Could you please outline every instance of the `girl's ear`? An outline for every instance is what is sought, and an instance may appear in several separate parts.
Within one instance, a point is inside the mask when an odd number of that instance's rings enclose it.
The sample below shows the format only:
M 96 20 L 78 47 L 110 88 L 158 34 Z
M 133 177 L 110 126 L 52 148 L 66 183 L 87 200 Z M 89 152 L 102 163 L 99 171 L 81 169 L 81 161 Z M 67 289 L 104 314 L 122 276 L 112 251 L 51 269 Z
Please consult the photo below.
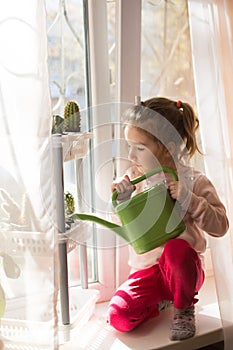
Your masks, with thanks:
M 167 145 L 167 149 L 171 155 L 174 155 L 176 152 L 176 144 L 172 141 L 170 141 Z

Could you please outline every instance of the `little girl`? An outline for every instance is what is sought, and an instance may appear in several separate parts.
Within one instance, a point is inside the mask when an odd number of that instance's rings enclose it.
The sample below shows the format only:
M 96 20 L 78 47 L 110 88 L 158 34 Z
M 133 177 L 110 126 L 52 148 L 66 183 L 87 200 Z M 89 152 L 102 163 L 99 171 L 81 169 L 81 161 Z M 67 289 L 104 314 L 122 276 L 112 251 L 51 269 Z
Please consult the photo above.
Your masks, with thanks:
M 127 110 L 124 116 L 124 135 L 129 147 L 129 158 L 134 166 L 120 180 L 113 183 L 112 190 L 117 190 L 119 201 L 126 200 L 142 190 L 147 186 L 164 181 L 173 199 L 179 202 L 182 216 L 186 226 L 185 231 L 177 238 L 171 239 L 162 246 L 143 254 L 136 254 L 130 245 L 129 262 L 132 270 L 128 280 L 123 283 L 114 294 L 109 305 L 107 321 L 116 329 L 123 332 L 132 330 L 147 319 L 157 316 L 166 304 L 174 304 L 174 317 L 171 325 L 170 340 L 181 340 L 195 336 L 195 318 L 194 305 L 198 300 L 196 296 L 204 281 L 204 272 L 202 264 L 202 255 L 206 248 L 205 233 L 215 237 L 221 237 L 227 232 L 229 223 L 224 206 L 221 202 L 213 185 L 206 176 L 188 166 L 185 161 L 193 156 L 195 152 L 199 150 L 195 134 L 199 123 L 190 104 L 159 97 L 150 99 Z M 169 174 L 160 173 L 135 186 L 131 184 L 130 179 L 141 174 L 149 171 L 159 166 L 169 167 L 177 173 L 179 181 L 174 181 Z

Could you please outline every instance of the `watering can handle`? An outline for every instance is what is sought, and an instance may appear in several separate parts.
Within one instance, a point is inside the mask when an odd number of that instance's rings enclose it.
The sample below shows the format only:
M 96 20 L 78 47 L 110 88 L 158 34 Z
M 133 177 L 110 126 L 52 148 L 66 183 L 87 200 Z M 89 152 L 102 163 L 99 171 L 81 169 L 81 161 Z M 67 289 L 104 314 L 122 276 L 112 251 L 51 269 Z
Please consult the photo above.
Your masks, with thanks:
M 169 167 L 163 166 L 152 170 L 151 171 L 136 178 L 131 181 L 132 184 L 134 185 L 156 174 L 157 173 L 164 172 L 169 173 L 173 176 L 174 180 L 174 181 L 178 181 L 178 177 L 175 171 Z M 117 200 L 118 192 L 115 190 L 114 189 L 112 196 L 112 203 L 115 208 L 117 204 L 116 198 Z

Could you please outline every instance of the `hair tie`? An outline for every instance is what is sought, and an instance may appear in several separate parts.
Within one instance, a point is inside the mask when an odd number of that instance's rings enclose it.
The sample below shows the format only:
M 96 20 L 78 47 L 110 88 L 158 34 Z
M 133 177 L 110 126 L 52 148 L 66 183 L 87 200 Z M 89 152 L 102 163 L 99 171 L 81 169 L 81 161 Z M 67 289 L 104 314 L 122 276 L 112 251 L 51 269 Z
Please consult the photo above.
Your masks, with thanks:
M 135 96 L 135 105 L 137 106 L 141 105 L 141 97 L 139 96 Z
M 179 107 L 179 110 L 182 106 L 183 105 L 181 100 L 177 100 L 176 105 L 178 109 Z

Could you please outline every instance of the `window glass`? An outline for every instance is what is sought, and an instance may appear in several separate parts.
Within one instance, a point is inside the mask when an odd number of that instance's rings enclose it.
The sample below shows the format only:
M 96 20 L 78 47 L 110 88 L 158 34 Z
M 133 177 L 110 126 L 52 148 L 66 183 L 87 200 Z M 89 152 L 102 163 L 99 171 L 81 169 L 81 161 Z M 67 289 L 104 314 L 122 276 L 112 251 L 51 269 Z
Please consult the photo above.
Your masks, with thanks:
M 116 100 L 116 47 L 116 2 L 114 1 L 107 1 L 107 13 L 108 35 L 108 40 L 109 58 L 110 80 L 110 86 L 111 100 L 114 101 Z
M 86 108 L 86 100 L 85 81 L 86 77 L 85 66 L 85 54 L 83 10 L 82 0 L 70 0 L 66 1 L 52 0 L 46 0 L 47 18 L 48 48 L 48 59 L 50 82 L 50 87 L 53 109 L 53 113 L 61 114 L 67 100 L 73 100 L 77 101 L 81 109 Z
M 187 1 L 175 0 L 142 0 L 142 28 L 141 45 L 142 49 L 141 62 L 141 91 L 142 99 L 149 98 L 155 96 L 165 96 L 174 99 L 185 101 L 189 103 L 196 109 L 196 103 L 192 62 L 192 56 L 190 38 L 188 11 L 188 6 Z M 195 167 L 203 171 L 203 164 L 202 157 L 195 155 L 194 159 Z M 200 145 L 201 143 L 200 136 L 198 135 Z
M 89 118 L 88 113 L 88 85 L 87 81 L 88 71 L 86 56 L 85 29 L 85 24 L 83 4 L 83 0 L 69 0 L 65 1 L 55 0 L 46 0 L 48 47 L 48 66 L 49 70 L 51 99 L 53 116 L 57 116 L 64 117 L 64 108 L 68 100 L 75 101 L 79 106 L 81 117 L 81 131 L 88 131 Z M 75 205 L 75 211 L 82 211 L 81 195 L 82 190 L 79 186 L 83 186 L 91 199 L 90 161 L 85 161 L 85 169 L 80 164 L 81 159 L 64 162 L 64 192 L 69 193 L 73 196 Z M 80 274 L 81 263 L 80 258 L 80 247 L 85 241 L 78 233 L 72 236 L 73 242 L 69 243 L 70 250 L 68 258 L 69 285 L 81 285 Z M 93 248 L 94 235 L 92 231 L 92 226 L 88 225 L 85 229 L 87 233 L 85 237 L 89 237 L 89 243 L 87 247 L 88 283 L 98 280 L 96 254 Z M 89 175 L 82 177 L 79 173 L 82 171 Z M 67 228 L 66 233 L 69 237 L 70 232 Z M 79 179 L 82 179 L 82 184 L 78 183 Z
M 141 76 L 141 88 L 143 97 L 159 95 L 164 95 L 176 98 L 184 99 L 195 105 L 195 98 L 193 76 L 188 14 L 187 4 L 186 1 L 175 0 L 161 1 L 155 1 L 142 0 L 142 53 Z

